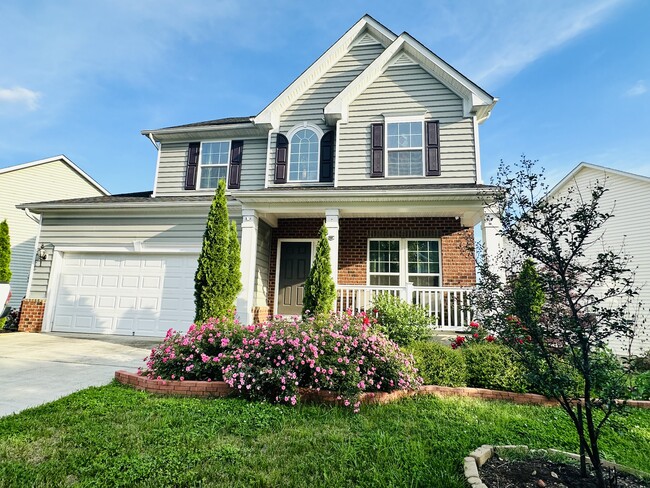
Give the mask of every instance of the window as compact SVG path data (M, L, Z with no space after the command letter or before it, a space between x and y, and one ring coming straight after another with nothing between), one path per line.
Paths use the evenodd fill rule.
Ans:
M230 141L224 141L222 142L204 142L201 144L200 159L200 182L199 187L202 189L212 189L216 188L219 180L227 178L227 174L230 154Z
M404 286L408 281L416 286L431 287L441 286L440 258L440 245L437 239L374 239L369 241L368 248L368 281L369 285L390 286Z
M319 177L318 173L319 157L319 135L313 129L304 127L293 133L290 138L289 165L289 181L318 181Z
M387 150L387 176L424 176L423 153L423 121L412 121L387 122L387 142L386 146Z
M400 286L400 271L399 267L400 255L399 251L400 245L400 240L371 240L369 243L369 285Z

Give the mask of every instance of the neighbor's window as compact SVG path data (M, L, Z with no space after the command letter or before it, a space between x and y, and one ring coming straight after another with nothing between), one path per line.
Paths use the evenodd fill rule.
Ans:
M387 128L387 176L421 176L424 174L423 157L423 121L416 121L414 122L390 122L386 124Z
M416 286L431 287L441 287L440 244L438 239L419 240L397 239L369 240L368 249L368 280L370 285L387 286L403 286L409 281Z
M223 142L204 142L201 144L200 157L200 188L205 189L216 189L219 179L226 179L228 167L230 150L230 144L228 140Z
M318 181L319 138L315 131L307 128L299 130L291 136L290 144L289 165L289 181Z

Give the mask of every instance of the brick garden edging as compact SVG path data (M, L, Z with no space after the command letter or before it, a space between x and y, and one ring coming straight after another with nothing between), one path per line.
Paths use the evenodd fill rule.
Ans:
M448 387L433 385L423 385L417 390L398 390L391 392L364 393L360 397L361 404L386 404L407 397L425 394L432 394L445 397L452 396L470 397L491 400L503 400L518 404L548 406L557 406L558 402L542 395L529 393L519 393L467 387ZM213 397L226 397L235 391L226 383L222 381L187 381L150 379L144 376L124 371L117 371L114 378L119 382L147 392L168 395L206 398ZM308 403L337 404L342 405L344 400L339 399L336 393L324 390L318 391L311 389L299 388L301 401ZM650 401L629 400L626 405L634 407L650 409Z

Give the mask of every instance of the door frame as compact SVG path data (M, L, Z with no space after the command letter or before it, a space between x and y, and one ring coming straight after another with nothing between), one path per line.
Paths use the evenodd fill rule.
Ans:
M278 305L280 262L281 264L281 246L283 242L307 242L311 243L311 250L310 269L313 264L315 256L315 250L318 239L292 238L279 238L277 242L275 275L274 298L273 309L274 315L277 315Z

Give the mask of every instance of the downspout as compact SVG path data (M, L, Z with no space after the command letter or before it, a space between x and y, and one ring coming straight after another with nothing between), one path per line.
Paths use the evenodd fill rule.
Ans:
M34 214L30 212L28 208L24 208L24 212L27 217L33 221L38 224L38 230L36 236L34 247L34 251L32 256L26 291L26 297L29 297L33 278L35 263L36 255L38 251L39 244L42 224L42 217L38 217Z
M161 144L159 145L155 140L151 131L148 135L149 139L156 148L157 150L157 154L156 167L153 187L152 198L156 197L157 192L157 188L159 169L160 162Z
M266 163L264 179L264 189L268 188L269 174L270 168L271 140L273 129L274 128L270 128L268 133L267 140L267 146Z

